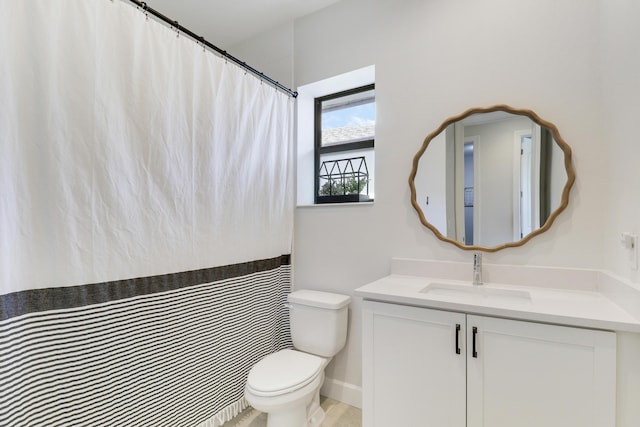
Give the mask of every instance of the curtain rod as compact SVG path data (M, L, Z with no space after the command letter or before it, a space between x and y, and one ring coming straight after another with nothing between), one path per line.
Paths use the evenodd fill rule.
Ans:
M129 0L144 11L163 21L172 27L189 36L196 41L202 44L221 55L224 58L233 62L240 67L256 76L262 80L267 82L277 88L295 98L298 94L298 92L292 90L259 71L225 51L205 40L203 36L199 36L181 25L176 21L171 20L170 18L150 7L144 2L136 0Z

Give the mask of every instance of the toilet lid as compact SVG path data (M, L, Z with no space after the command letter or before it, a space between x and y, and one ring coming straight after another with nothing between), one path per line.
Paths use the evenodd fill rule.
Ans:
M321 372L323 368L324 359L320 357L305 353L289 349L285 349L267 356L258 362L250 371L247 381L247 385L254 393L262 395L274 395L281 394L298 389L306 385L315 379Z

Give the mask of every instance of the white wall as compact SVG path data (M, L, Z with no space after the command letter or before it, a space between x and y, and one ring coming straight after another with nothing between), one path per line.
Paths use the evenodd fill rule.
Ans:
M293 53L294 25L292 22L277 28L275 28L255 38L246 41L234 46L229 52L233 55L241 60L246 62L254 68L290 88L294 87Z
M365 265L351 265L349 276L357 275L362 283L369 269L394 255L441 259L469 259L470 255L435 239L428 230L421 227L410 204L407 180L412 158L426 135L448 117L472 106L484 106L504 102L514 106L531 108L544 118L555 123L566 140L572 144L578 177L568 209L549 232L536 238L530 245L489 255L490 262L521 263L599 268L602 264L602 229L592 225L602 223L603 208L597 196L604 188L603 181L591 173L580 174L580 170L602 170L601 110L599 78L598 36L593 29L598 23L597 1L499 1L387 1L344 0L338 4L295 23L295 79L297 84L303 84L373 63L376 67L377 111L377 177L376 206L365 214L360 207L336 208L341 225L336 225L326 209L299 210L296 243L297 258L320 261L327 255L322 242L315 241L313 234L335 225L346 235L357 233L359 240L372 240L375 245L362 248L374 252ZM309 272L296 265L298 279L310 278L313 282L322 283L328 279L343 280L322 267L327 263L318 262ZM370 229L356 230L351 225L362 215L375 224L394 224L393 228L375 227L377 236L371 236ZM544 32L520 31L532 23L544 23ZM343 253L333 253L332 257L343 258L348 252ZM311 230L302 224L311 221ZM529 52L524 59L521 51Z
M602 12L602 37L604 122L605 124L603 142L609 154L609 165L604 164L610 171L607 186L603 195L603 201L609 208L606 213L605 264L607 268L637 283L640 279L640 273L629 268L626 252L619 243L619 233L626 231L640 234L640 194L633 189L640 184L640 137L637 123L640 116L640 30L636 20L640 15L640 3L636 0L616 0L612 6L603 1Z
M636 0L618 0L611 2L603 0L600 13L602 21L601 34L603 119L604 127L603 140L608 156L608 164L601 165L609 170L602 199L605 206L604 247L604 267L639 288L640 272L630 267L628 251L619 244L619 234L626 231L640 234L640 168L640 147L637 123L640 116L640 30L636 20L640 15L640 3ZM626 334L618 337L618 426L637 426L640 419L640 352L640 336Z
M482 107L500 103L530 109L559 128L561 136L571 145L577 178L571 194L569 207L556 220L550 230L523 246L484 255L487 263L539 265L584 268L607 268L638 283L638 274L629 272L617 240L619 231L640 231L640 197L629 182L640 183L640 143L636 142L633 126L640 114L640 66L639 51L640 30L635 21L640 14L640 4L635 0L522 0L515 2L511 0L345 0L294 23L292 61L296 87L375 63L377 112L376 163L376 200L374 206L339 206L298 208L296 212L294 252L295 286L336 291L351 295L355 288L388 274L390 257L471 261L471 254L436 239L431 232L422 226L409 202L408 178L412 159L427 134L447 118L471 107ZM358 299L353 302L348 345L327 370L327 376L355 385L361 385L360 306ZM251 62L254 55L249 42L237 54ZM623 403L639 392L631 386L620 399ZM637 348L636 337L625 337L626 348ZM621 373L639 372L623 362ZM622 418L634 419L628 404ZM629 352L622 354L624 360L632 359Z

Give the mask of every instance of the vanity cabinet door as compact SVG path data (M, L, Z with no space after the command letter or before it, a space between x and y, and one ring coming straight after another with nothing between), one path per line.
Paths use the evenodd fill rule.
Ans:
M468 427L566 427L570 426L591 427L613 427L615 423L615 369L616 333L468 315L467 320L467 351ZM474 334L476 357L473 356Z
M464 427L466 423L466 386L465 315L463 314L365 300L363 304L363 427L413 426Z

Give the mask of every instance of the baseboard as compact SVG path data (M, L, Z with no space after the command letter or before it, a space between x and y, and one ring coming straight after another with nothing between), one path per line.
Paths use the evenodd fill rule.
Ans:
M358 408L362 408L362 387L330 378L325 378L323 385L320 392L321 395L347 404Z

